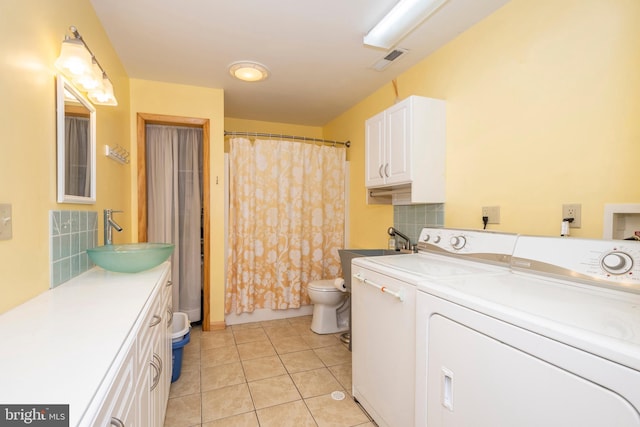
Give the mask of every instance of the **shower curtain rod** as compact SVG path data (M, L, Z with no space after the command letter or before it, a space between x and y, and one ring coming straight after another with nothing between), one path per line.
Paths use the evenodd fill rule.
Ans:
M277 134L268 133L246 132L238 132L224 131L224 136L247 136L260 137L275 138L290 139L307 141L314 142L331 143L335 145L337 144L344 145L347 147L350 147L350 141L343 142L339 141L305 137L301 136L297 136Z

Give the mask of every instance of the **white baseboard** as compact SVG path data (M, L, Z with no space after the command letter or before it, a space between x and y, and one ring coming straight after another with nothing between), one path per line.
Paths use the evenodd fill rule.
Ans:
M311 315L313 311L313 305L308 305L295 309L280 310L264 309L257 309L250 313L237 314L233 313L225 315L225 321L226 325L231 325L248 323L281 319Z

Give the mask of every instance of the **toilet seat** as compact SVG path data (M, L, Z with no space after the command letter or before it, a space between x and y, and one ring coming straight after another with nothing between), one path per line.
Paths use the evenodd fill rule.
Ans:
M308 289L320 292L342 292L336 288L334 284L334 280L330 279L325 280L321 280L313 281L308 284Z

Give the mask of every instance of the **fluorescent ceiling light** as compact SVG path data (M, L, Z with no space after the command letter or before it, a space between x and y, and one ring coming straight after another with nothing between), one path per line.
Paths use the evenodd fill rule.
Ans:
M364 36L364 44L371 46L389 49L394 46L402 39L432 14L448 0L400 0L387 15L386 14L377 25Z

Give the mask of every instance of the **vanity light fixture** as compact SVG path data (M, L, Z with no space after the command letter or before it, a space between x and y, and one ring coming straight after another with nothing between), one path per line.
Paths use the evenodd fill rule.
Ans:
M394 46L445 3L448 0L400 0L382 19L379 23L364 36L364 44L371 46L388 49Z
M229 65L229 71L232 77L247 82L257 82L265 80L269 77L269 71L265 65L252 61L238 61Z
M88 97L94 104L114 106L118 104L113 91L113 86L106 73L82 37L74 26L70 26L69 29L73 37L66 35L62 45L60 55L55 62L56 68L72 81L77 88L87 93Z

